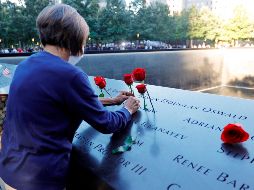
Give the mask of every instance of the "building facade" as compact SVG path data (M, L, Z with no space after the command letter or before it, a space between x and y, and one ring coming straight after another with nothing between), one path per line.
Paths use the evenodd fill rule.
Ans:
M248 16L249 15L250 19L254 19L254 13L253 9L254 5L254 0L146 0L148 5L154 2L159 2L168 5L169 9L170 15L180 14L184 9L188 9L194 6L199 10L200 10L205 7L209 9L216 15L221 18L226 20L232 18L234 14L234 10L238 7L240 6L247 11Z
M234 12L237 7L241 7L246 10L247 14L249 15L250 19L254 19L254 13L253 9L254 5L254 0L181 0L179 1L183 1L183 9L188 9L194 6L199 10L205 7L209 8L214 14L221 18L225 20L227 20L233 17L234 16Z
M234 13L234 10L239 6L243 7L247 12L250 18L254 20L254 13L253 9L254 5L254 0L145 0L146 5L148 6L152 4L152 3L159 2L167 5L169 9L169 14L172 15L181 14L181 13L184 9L188 9L194 6L199 10L200 10L205 7L209 9L216 15L222 19L227 20L233 17ZM106 0L100 0L100 6L105 8L106 4ZM127 7L128 7L132 0L123 0L125 3ZM53 0L51 1L58 2L62 0L60 0Z

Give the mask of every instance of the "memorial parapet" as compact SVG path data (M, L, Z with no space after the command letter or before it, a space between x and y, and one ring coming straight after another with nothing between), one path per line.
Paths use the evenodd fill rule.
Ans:
M250 100L226 97L202 93L148 85L148 89L152 99L156 112L154 114L149 106L147 111L142 110L143 104L138 112L134 115L132 120L128 127L120 133L113 134L101 134L84 122L81 125L76 132L73 142L73 155L71 176L71 180L69 189L90 189L149 190L175 190L179 189L188 190L216 190L220 189L227 190L239 189L237 190L254 189L253 173L254 165L254 118L252 117L254 109L254 102ZM241 123L246 131L250 134L250 139L244 143L232 145L224 144L220 138L223 127L229 123ZM107 79L107 89L113 96L117 94L119 90L128 90L127 86L121 81ZM119 154L112 154L112 150L122 145L127 136L135 137L136 142L129 151ZM110 110L117 110L121 105L106 108ZM134 95L139 96L137 90ZM93 84L93 78L91 77L91 84ZM95 91L99 93L95 85Z
M3 122L5 117L6 108L6 104L8 96L9 90L9 86L11 82L13 74L16 68L16 66L15 65L11 65L3 63L0 63L0 150L1 148L1 139L3 126Z
M192 190L216 190L220 189L237 190L254 189L253 173L254 161L254 118L252 117L254 109L254 102L250 100L214 95L148 85L148 89L157 113L153 114L151 107L148 102L148 111L140 110L133 116L133 120L125 130L112 135L101 134L84 122L77 131L74 138L70 181L68 189L101 189L140 190L144 189L153 190L172 190L177 189ZM220 139L221 131L227 123L241 123L250 135L250 139L244 143L233 145L223 144ZM8 94L10 81L17 66L1 63L0 93ZM114 156L111 151L124 143L125 138L131 135L136 141L131 150ZM127 86L121 81L107 79L107 88L112 95L116 95L119 90L128 90ZM9 68L10 74L4 76L2 72L5 67ZM110 106L106 109L115 110L122 106ZM99 93L98 88L94 85L95 92ZM93 77L89 77L93 86ZM139 96L136 90L134 95Z

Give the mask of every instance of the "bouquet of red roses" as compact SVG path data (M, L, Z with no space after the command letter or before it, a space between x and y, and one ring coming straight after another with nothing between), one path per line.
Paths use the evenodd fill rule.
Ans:
M144 68L135 68L131 74L125 74L124 77L124 81L129 87L132 93L134 94L134 92L131 87L134 81L134 80L139 82L142 83L136 86L136 87L138 91L141 95L143 97L144 103L144 110L147 110L147 106L145 100L145 93L147 93L149 99L152 106L153 111L155 114L155 111L149 94L145 84L144 85L144 81L146 77L146 72Z

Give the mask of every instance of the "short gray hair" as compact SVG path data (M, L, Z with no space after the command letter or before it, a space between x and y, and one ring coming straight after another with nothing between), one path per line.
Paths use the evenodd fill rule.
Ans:
M71 55L77 55L82 54L83 47L89 34L89 28L86 22L82 16L77 12L77 10L70 6L65 4L55 4L57 5L48 6L43 9L38 16L36 22L37 28L39 32L41 43L45 46L46 44L50 45L54 45L67 50L69 50Z

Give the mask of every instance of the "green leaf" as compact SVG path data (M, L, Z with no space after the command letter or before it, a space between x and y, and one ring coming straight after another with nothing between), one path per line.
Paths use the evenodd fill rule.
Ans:
M129 136L125 139L124 144L125 145L120 146L115 149L112 150L112 154L116 154L125 152L131 150L132 145L135 144L135 139L131 136Z
M115 154L124 152L124 148L121 146L117 147L117 148L112 150L112 154Z
M135 143L135 139L131 136L129 136L125 139L124 143L127 145L131 145Z
M100 97L104 97L104 94L102 93L98 96Z

